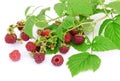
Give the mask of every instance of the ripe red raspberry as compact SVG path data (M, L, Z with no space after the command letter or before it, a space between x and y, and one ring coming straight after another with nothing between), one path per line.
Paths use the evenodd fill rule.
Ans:
M22 31L20 30L23 30L23 26L19 26L18 29L18 30Z
M50 34L51 30L47 29L45 31L44 29L41 33L41 36L48 36Z
M59 47L59 49L60 53L64 54L68 52L69 51L69 47L65 45L63 45Z
M26 44L26 48L27 50L32 52L36 51L36 47L35 43L34 43L30 41Z
M53 56L53 57L51 61L53 65L58 66L62 65L64 61L63 57L60 55L57 55Z
M13 61L17 61L20 60L21 55L19 51L18 50L14 50L9 54L9 58Z
M29 36L25 33L23 32L22 31L20 35L22 40L27 41L29 40Z
M11 44L16 42L17 38L16 34L6 34L5 39L6 44L7 43L11 43Z
M79 33L78 28L72 30L69 32L73 35L78 34Z
M85 40L83 35L80 35L76 34L73 38L73 42L76 44L82 44L84 41Z
M67 33L64 37L64 42L66 43L70 43L72 38L70 33Z
M38 64L44 61L45 59L45 54L43 53L35 53L33 57L36 63Z

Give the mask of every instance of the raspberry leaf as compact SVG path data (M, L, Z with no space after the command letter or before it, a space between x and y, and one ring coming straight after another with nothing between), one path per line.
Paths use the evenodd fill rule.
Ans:
M108 38L101 36L97 36L93 39L92 44L92 50L95 51L105 51L117 49L117 46Z
M98 4L102 4L106 1L104 0L91 0L91 3Z
M91 43L88 37L86 35L85 40L85 42L79 45L77 45L72 42L71 45L73 48L79 51L86 51L90 48L91 44Z
M120 25L120 15L116 15L118 16L115 16L114 20L116 21L113 21Z
M58 28L53 30L53 31L57 36L58 38L62 40L63 38L63 31L62 27L58 27Z
M99 33L97 34L101 35L103 31L106 27L112 20L113 19L106 19L101 25L99 31Z
M120 39L120 25L117 23L113 21L114 22L109 23L106 28L104 34L104 36L108 38L114 42L118 47L120 50L120 41L119 43Z
M50 10L49 6L48 8L42 9L38 15L36 17L37 20L35 25L41 28L45 28L44 27L48 26L48 23L45 16L45 12L49 10Z
M33 38L33 29L36 19L36 17L34 16L29 16L26 21L26 23L24 27L24 31L29 37Z
M68 0L59 0L63 3L64 3Z
M28 6L25 10L25 15L26 17L28 12L32 6Z
M85 34L89 34L89 33L93 32L94 28L96 24L94 24L91 22L89 23L84 24L83 23L82 28Z
M50 25L45 28L46 29L48 29L53 30L57 28L58 26L53 23L53 24Z
M115 1L110 3L106 6L112 8L116 13L120 13L120 1Z
M67 64L72 76L74 76L81 72L89 70L91 70L95 71L99 68L101 61L99 57L95 55L91 54L87 52L83 52L83 53L76 54L68 58L70 59L68 60Z
M64 28L62 29L68 30L70 28L75 26L74 20L75 20L73 17L67 16L61 24L60 27Z
M58 3L54 5L54 9L58 15L59 16L61 17L61 15L62 17L65 9L65 4L61 3Z
M74 0L76 1L72 0L68 0L67 9L67 13L75 16L78 15L88 15L93 14L93 8L89 0Z

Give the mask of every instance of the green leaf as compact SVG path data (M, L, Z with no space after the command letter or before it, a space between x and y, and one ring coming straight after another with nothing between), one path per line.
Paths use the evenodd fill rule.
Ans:
M74 22L75 20L73 17L67 16L64 20L59 27L61 27L66 30L76 25L75 24Z
M115 15L114 22L120 25L120 15L117 15L116 17Z
M88 52L86 52L82 53L76 54L70 57L69 58L68 62L67 63L69 69L72 75L73 76L77 75L79 73L84 71L91 70L95 71L99 68L101 61L99 57L95 55L87 53Z
M54 5L54 9L58 15L58 16L62 17L65 10L65 4L62 3L58 3Z
M57 27L59 28L54 29L52 32L56 34L59 39L63 40L63 31L62 27Z
M96 24L94 24L90 22L82 25L82 30L83 30L85 34L88 34L94 31L94 28Z
M111 2L106 6L112 8L113 9L118 13L120 13L120 1L113 1L115 2Z
M30 35L28 36L32 38L33 36L33 29L36 19L36 17L34 16L29 16L26 21L24 28L24 32L28 35Z
M108 38L101 36L97 36L93 39L92 44L92 50L95 51L105 51L117 49L117 46Z
M28 12L32 6L28 6L25 10L25 15L26 17Z
M85 40L85 42L80 45L77 45L72 42L71 45L73 48L79 51L86 51L90 48L91 44L91 43L88 37L86 35Z
M120 50L120 25L114 21L110 23L109 23L106 28L104 34L104 36L108 38L113 41L116 45L116 47L117 45Z
M91 0L92 3L97 4L102 4L106 1L104 0Z
M98 9L100 8L96 9L95 8L94 14L100 13L106 13L106 12L108 13L110 13L110 10L106 9L106 11L103 9Z
M112 20L113 19L106 19L101 25L99 31L99 33L97 34L101 35L103 31L106 27Z
M88 15L93 14L93 9L92 5L89 0L68 0L67 11L68 14L75 15L75 16L78 15Z
M48 23L45 16L45 12L49 10L50 10L49 6L48 8L42 9L39 14L38 14L36 18L37 18L36 24L35 25L39 27L43 28L49 25L48 24Z
M64 3L68 0L59 0L63 3Z
M55 29L59 27L57 25L53 23L53 24L50 25L45 28L46 29L54 30Z
M79 15L79 20L82 21L87 19L87 16Z

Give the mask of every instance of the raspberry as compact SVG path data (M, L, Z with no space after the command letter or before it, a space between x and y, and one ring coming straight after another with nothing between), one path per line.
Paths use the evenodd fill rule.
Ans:
M20 30L23 30L23 27L20 27L19 25L18 30L22 31Z
M29 36L25 33L23 32L22 31L20 35L22 40L27 41L29 40Z
M45 57L45 54L43 53L35 53L33 57L36 63L38 64L44 61Z
M62 65L64 61L63 57L60 55L57 55L53 56L53 57L51 61L53 65L58 66Z
M64 42L66 43L70 43L72 38L70 33L67 33L64 37Z
M63 45L60 47L59 48L60 53L63 53L64 54L68 52L69 51L69 47L65 46L67 45Z
M9 58L13 61L17 61L20 60L21 55L19 51L18 50L14 50L9 54Z
M76 34L73 38L73 42L76 44L82 44L83 43L85 39L84 40L84 36Z
M41 36L48 36L51 31L52 30L47 29L45 31L44 29L41 33Z
M32 52L36 51L36 47L35 43L34 43L30 41L26 44L26 48L27 50Z
M11 44L16 42L17 38L16 34L6 34L5 39L6 44L7 43L11 43Z
M79 33L78 28L72 30L69 32L73 35L78 34Z

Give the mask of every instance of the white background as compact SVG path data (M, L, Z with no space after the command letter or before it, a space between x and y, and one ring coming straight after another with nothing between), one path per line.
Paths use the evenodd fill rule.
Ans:
M66 64L67 58L73 54L71 53L76 53L78 52L73 49L72 49L65 55L63 55L65 60L64 64L62 66L58 67L53 66L51 63L52 54L51 56L46 56L46 60L41 64L36 64L32 58L29 55L24 46L26 44L19 44L17 43L13 45L9 45L4 42L4 37L7 32L7 27L11 24L16 23L17 21L25 18L24 15L24 11L27 6L41 6L46 7L53 6L54 3L58 2L58 0L4 0L0 2L0 81L41 81L64 81L120 81L120 52L119 50L109 51L105 52L95 53L96 54L101 58L102 62L100 68L95 72L90 71L84 72L83 72L72 78L70 72L67 67ZM12 62L9 58L9 53L15 49L19 49L21 53L21 60L17 62ZM52 17L56 17L56 14L55 16L53 10L52 12L48 14ZM99 28L100 24L100 23L95 27ZM108 0L106 1L110 1L112 0Z

